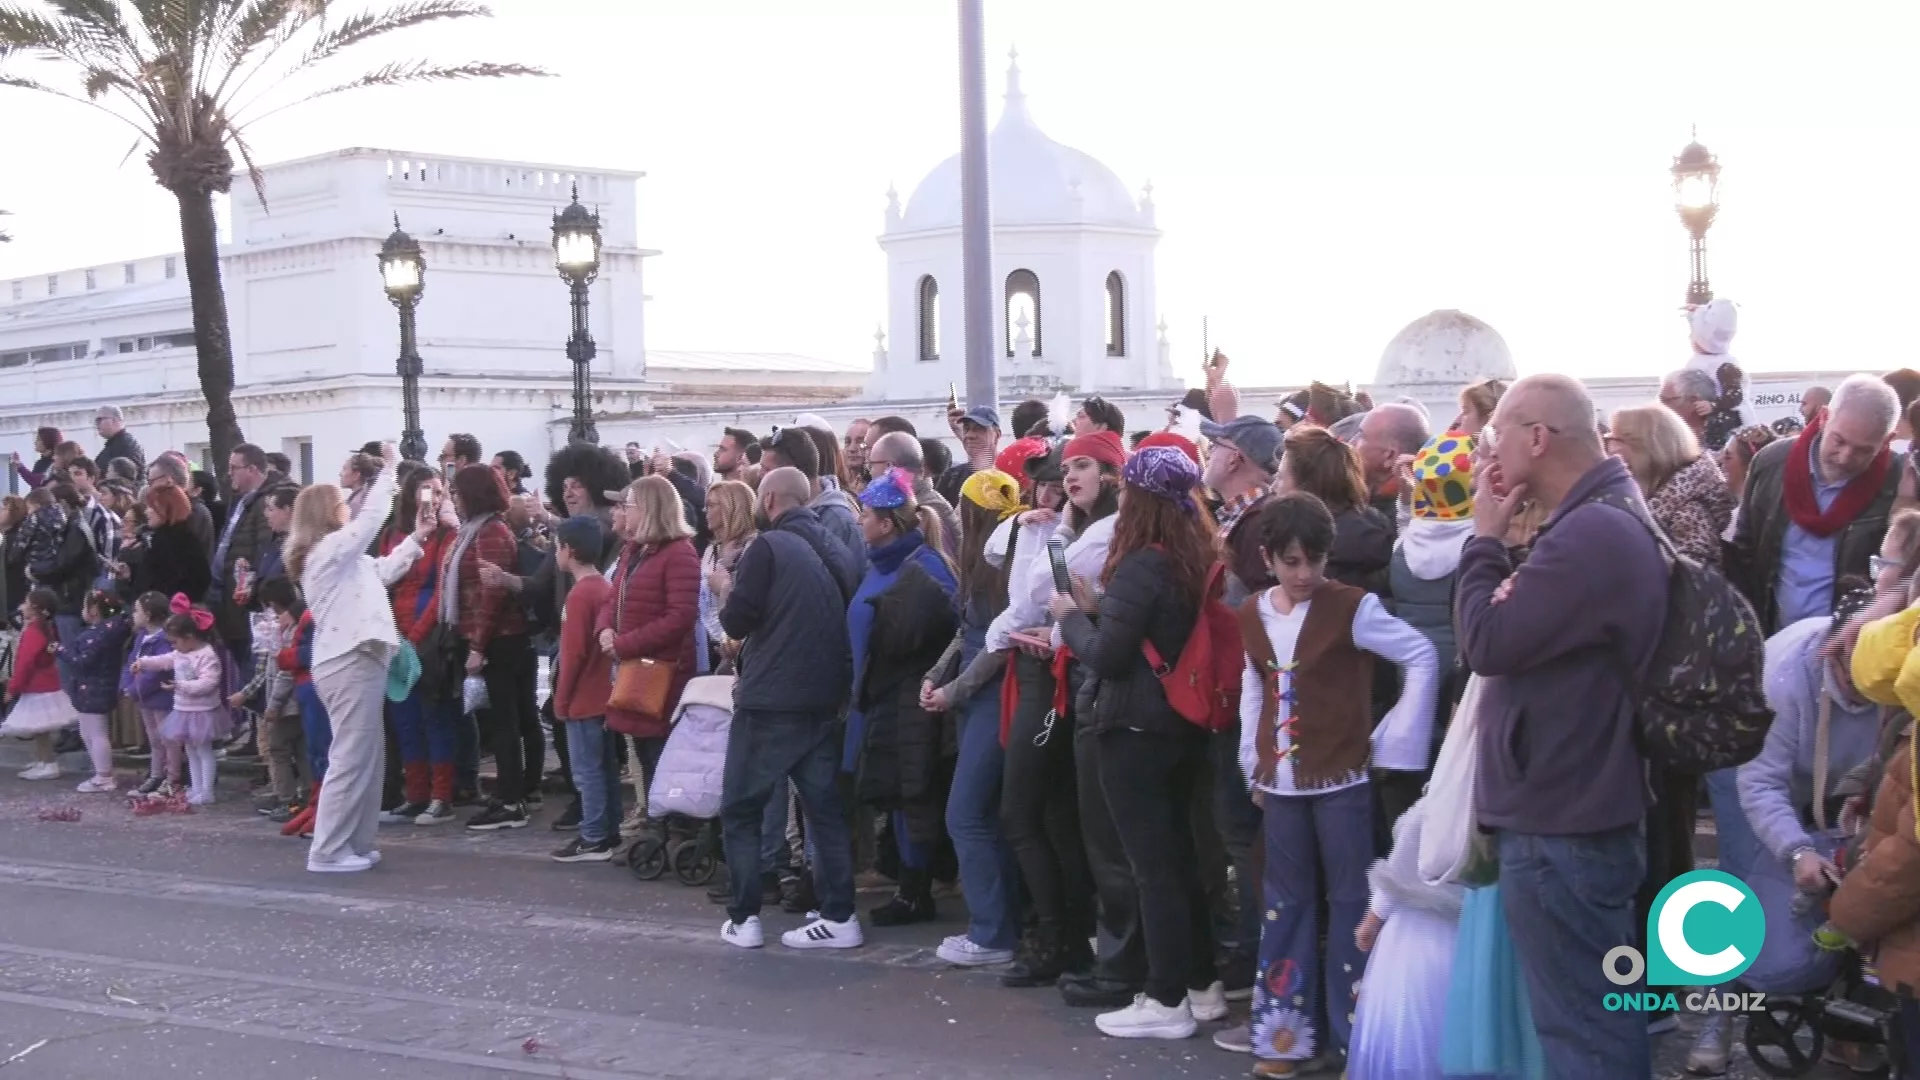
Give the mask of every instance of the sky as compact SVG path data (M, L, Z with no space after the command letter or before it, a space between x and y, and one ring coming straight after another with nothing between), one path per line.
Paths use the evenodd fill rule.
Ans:
M989 123L998 116L1008 47L1017 46L1032 115L1050 136L1105 161L1132 190L1151 180L1161 230L1157 288L1179 375L1197 381L1203 317L1244 385L1370 378L1383 347L1400 327L1431 310L1456 307L1490 322L1509 342L1521 372L1651 376L1685 360L1686 243L1666 170L1694 130L1723 163L1720 218L1708 240L1714 291L1742 305L1735 352L1751 371L1887 369L1920 362L1896 321L1920 278L1920 210L1901 185L1920 173L1920 126L1910 60L1920 42L1920 4L1627 1L1613 4L1258 0L986 0ZM364 53L340 72L397 56L520 61L551 68L559 78L346 94L268 119L251 137L261 162L359 146L645 171L639 194L640 243L664 252L647 264L649 348L794 352L864 361L885 313L885 261L876 244L890 183L906 201L921 177L960 145L956 3L943 0L491 0L497 18L412 32ZM0 135L16 152L0 183L12 244L0 246L0 278L178 250L175 210L114 122L53 99L0 88Z

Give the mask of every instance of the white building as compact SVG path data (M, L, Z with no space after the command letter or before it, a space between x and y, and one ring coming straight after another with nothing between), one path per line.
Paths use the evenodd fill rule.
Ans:
M1159 239L1150 186L1137 199L1111 170L1093 157L1050 138L1035 124L1020 86L1017 60L1008 69L1004 109L987 142L993 249L994 315L1003 395L1023 396L1068 387L1084 392L1163 388L1175 385L1155 321L1154 251ZM957 154L936 166L915 188L904 206L890 190L880 243L888 262L888 323L878 343L868 397L878 400L945 399L949 384L965 383L964 309L962 300L961 161Z
M375 256L396 220L422 244L427 270L418 316L423 421L432 454L453 431L475 434L489 453L513 448L537 464L565 439L571 408L571 369L564 352L570 317L567 291L552 265L551 217L574 190L602 215L602 267L591 292L596 413L651 410L655 401L722 404L854 394L865 377L865 365L765 354L671 353L650 373L645 345L644 258L637 236L639 173L445 157L355 148L265 167L266 207L244 175L235 178L222 272L233 338L236 413L248 441L289 454L302 479L331 479L339 461L367 440L399 438L398 317L381 288ZM180 255L168 255L0 282L0 447L29 455L34 428L55 425L91 450L93 409L117 402L148 453L175 446L200 459L206 443L186 278Z

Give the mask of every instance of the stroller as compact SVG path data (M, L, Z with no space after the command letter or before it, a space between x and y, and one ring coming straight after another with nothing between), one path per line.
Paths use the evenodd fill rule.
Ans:
M700 676L689 681L675 711L671 732L651 781L647 803L655 824L632 843L627 854L627 865L636 878L654 881L671 868L683 885L700 886L710 882L719 869L721 857L721 831L719 819L727 746L732 717L734 682L733 676Z

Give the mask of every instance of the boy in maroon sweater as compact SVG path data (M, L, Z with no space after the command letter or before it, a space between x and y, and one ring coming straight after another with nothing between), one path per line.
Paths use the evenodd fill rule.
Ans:
M597 560L604 546L604 527L594 514L567 517L556 532L554 556L557 571L573 576L575 583L564 604L552 704L556 720L565 724L570 754L571 776L582 803L578 836L551 856L557 862L607 862L622 842L616 830L621 814L621 791L614 740L604 723L611 686L611 660L596 642L594 630L613 590L597 568Z

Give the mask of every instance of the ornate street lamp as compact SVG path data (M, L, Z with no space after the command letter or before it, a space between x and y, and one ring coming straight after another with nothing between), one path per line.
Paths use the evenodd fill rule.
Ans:
M399 448L405 461L422 461L426 460L427 448L420 416L419 380L423 370L423 362L417 351L415 313L418 300L424 289L425 261L419 244L402 230L396 213L394 220L395 230L384 243L379 254L379 266L386 294L400 313L400 350L397 365L403 391L404 428Z
M1678 214L1690 236L1691 278L1686 301L1691 305L1707 304L1713 297L1706 271L1705 236L1714 222L1718 210L1717 185L1720 168L1716 156L1695 140L1687 145L1675 159L1671 168Z
M601 244L600 219L598 213L587 210L579 201L576 182L570 205L554 216L552 228L556 267L560 275L571 286L572 328L566 353L574 366L573 396L573 417L569 432L569 441L598 442L597 430L592 420L590 368L597 351L589 329L589 287L599 271Z

